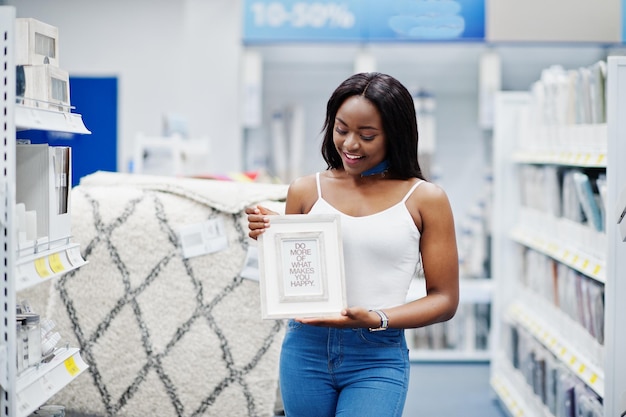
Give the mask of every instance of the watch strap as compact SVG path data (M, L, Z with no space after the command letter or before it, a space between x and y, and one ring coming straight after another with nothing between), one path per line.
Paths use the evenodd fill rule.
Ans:
M381 310L369 310L375 312L380 318L381 319L380 326L376 328L369 328L370 332L387 330L388 326L388 318L386 314Z

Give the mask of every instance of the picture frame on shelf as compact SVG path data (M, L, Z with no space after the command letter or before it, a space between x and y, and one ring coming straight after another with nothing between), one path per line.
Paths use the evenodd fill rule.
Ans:
M344 264L339 215L315 215L294 214L271 216L270 225L258 239L261 309L262 319L273 319L336 316L347 306L345 288Z

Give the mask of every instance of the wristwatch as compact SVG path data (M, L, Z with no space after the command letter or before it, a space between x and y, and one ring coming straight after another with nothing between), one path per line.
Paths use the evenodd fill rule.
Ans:
M380 317L381 321L380 326L376 328L369 328L369 332L382 331L387 330L388 326L388 318L386 314L381 310L369 310L370 312L372 311L374 312Z

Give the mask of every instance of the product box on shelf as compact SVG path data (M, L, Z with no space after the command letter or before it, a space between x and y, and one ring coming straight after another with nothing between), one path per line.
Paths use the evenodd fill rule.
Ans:
M24 238L19 243L19 249L40 245L50 248L66 244L71 234L71 208L70 203L71 171L71 147L51 147L46 144L17 144L16 149L16 201L18 205L23 204L26 213L34 211L37 215L25 217L26 229L27 233L21 234L18 229L18 237ZM31 241L26 238L36 236L35 241Z
M70 100L69 73L64 70L49 64L42 65L24 66L24 89L23 104L28 106L69 112Z
M36 65L49 64L56 67L59 67L59 53L58 28L35 19L31 18L17 18L15 22L15 43L16 47L15 60L15 65Z

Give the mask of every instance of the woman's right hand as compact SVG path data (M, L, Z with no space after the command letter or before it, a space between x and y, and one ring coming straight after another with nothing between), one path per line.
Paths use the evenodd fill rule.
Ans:
M268 216L279 214L267 208L259 205L252 207L247 207L245 210L247 216L249 232L249 237L256 240L258 236L262 234L266 228L270 226L270 221Z

